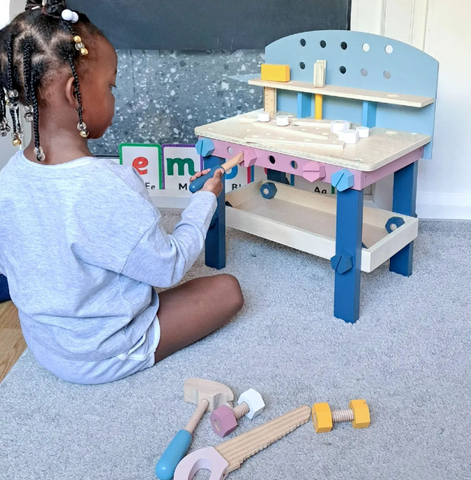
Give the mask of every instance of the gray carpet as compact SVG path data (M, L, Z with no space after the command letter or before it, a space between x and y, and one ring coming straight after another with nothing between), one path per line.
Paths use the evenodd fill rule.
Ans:
M471 222L422 222L416 247L415 274L409 279L389 273L386 265L371 274L362 276L362 316L354 326L333 318L333 273L328 262L236 231L228 231L228 272L239 277L247 300L243 311L230 325L205 340L177 354L152 369L108 386L85 387L67 384L41 369L27 351L0 387L0 480L34 479L152 480L156 461L176 431L184 427L194 408L182 401L182 385L187 377L203 377L227 383L238 394L252 386L266 397L267 408L263 414L252 422L245 418L232 437L301 405L327 400L334 407L346 408L351 398L366 398L371 407L372 427L354 431L349 423L336 426L330 434L315 434L311 422L245 462L241 468L230 475L229 479L359 479L471 479L471 398L470 383L471 321L469 293L471 285ZM219 443L206 417L197 431L193 449ZM215 273L205 267L201 257L188 278ZM210 477L200 473L198 479Z

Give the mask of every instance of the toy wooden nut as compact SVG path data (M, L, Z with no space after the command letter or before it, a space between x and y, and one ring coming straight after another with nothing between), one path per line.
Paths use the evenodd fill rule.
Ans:
M352 423L354 429L367 428L370 424L370 413L368 405L364 399L360 399L356 400L352 400L349 404L349 408L353 411L354 415L354 419Z
M244 402L249 406L250 410L246 415L249 419L252 419L259 415L265 408L265 404L260 393L259 393L253 389L249 389L240 396L238 402L239 405Z
M210 419L213 431L222 438L229 434L237 428L238 424L234 414L232 410L228 407L223 405L212 412Z
M332 412L328 403L315 403L312 408L312 418L314 426L316 433L324 433L332 431L333 425Z

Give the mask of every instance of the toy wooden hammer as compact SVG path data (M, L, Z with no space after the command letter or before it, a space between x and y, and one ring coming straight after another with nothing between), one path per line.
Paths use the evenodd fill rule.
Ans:
M222 165L217 165L211 169L211 171L207 174L198 178L190 184L189 189L191 193L195 193L203 187L207 180L213 177L215 172L220 169L223 169L225 173L234 167L238 165L244 161L244 152L241 152L233 158Z
M186 380L184 386L184 398L186 402L197 404L197 408L185 429L179 431L175 436L156 465L155 474L161 480L171 480L178 464L186 454L191 443L193 433L206 411L212 411L223 405L232 407L231 403L234 399L234 395L230 388L220 383L202 379L193 378Z

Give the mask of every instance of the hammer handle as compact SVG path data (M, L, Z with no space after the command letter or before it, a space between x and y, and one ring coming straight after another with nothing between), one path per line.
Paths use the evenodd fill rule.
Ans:
M158 462L156 466L156 475L159 480L170 480L173 478L175 470L180 461L185 457L192 441L192 434L207 410L209 406L209 401L204 399L199 402L196 410L185 429L178 432L171 442Z
M185 428L190 434L193 434L197 426L206 412L209 406L209 401L204 399L200 401L197 408L195 412L191 418L188 424Z
M212 168L210 172L207 174L198 178L191 183L189 188L191 193L195 193L200 190L205 185L206 181L213 177L216 171L222 168L224 171L224 173L243 162L244 158L244 153L242 152L233 158L222 165L218 165Z

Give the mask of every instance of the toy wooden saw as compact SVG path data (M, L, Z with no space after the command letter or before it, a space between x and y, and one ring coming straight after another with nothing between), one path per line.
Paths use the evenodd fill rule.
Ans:
M210 480L224 480L228 474L240 467L244 461L309 421L311 410L308 406L303 406L295 410L228 441L224 442L215 448L211 447L198 450L185 457L178 465L175 471L174 480L192 480L195 474L202 469L207 469L211 471Z

